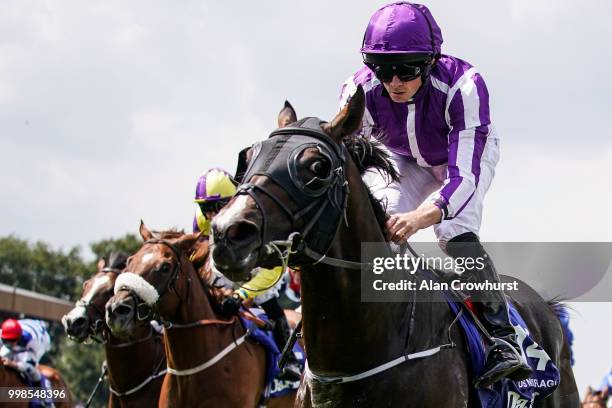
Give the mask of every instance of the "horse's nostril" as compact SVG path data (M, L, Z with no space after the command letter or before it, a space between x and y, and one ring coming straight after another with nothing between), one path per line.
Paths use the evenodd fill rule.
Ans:
M256 226L250 223L243 222L239 222L230 226L227 231L227 238L231 241L244 241L256 237L258 233L258 230Z
M116 306L113 311L117 316L122 316L124 317L129 316L133 313L133 309L130 305L124 304L123 303Z
M87 327L87 319L84 317L79 317L73 321L71 325L73 330L77 331L81 330L86 327Z

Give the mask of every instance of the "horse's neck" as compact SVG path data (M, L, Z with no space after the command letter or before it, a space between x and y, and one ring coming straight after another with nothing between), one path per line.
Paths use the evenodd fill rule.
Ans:
M106 358L112 387L120 392L126 391L130 388L135 386L136 382L144 381L148 376L153 375L164 355L161 341L154 333L147 341L139 342L130 346L122 347L118 347L121 343L117 338L111 338L109 343L105 345Z
M370 367L395 357L404 350L409 325L405 324L411 305L406 303L369 303L361 302L361 278L359 270L341 269L319 264L315 267L304 270L302 274L302 298L306 346L309 352L309 365L318 372L332 374L340 374L340 370L353 371ZM362 242L385 242L383 233L378 225L364 185L355 183L349 185L351 193L347 214L348 226L342 225L327 255L331 257L360 262Z
M183 288L180 292L181 299L177 315L170 319L174 323L190 323L198 320L205 319L215 318L216 316L212 307L206 284L190 264L181 273L185 273Z
M204 362L221 349L217 346L221 337L223 344L229 344L234 338L237 323L225 325L205 323L207 324L196 324L192 327L181 327L177 326L166 330L165 346L168 366L178 369L194 367L194 362ZM190 278L190 282L181 293L182 298L178 313L171 322L179 324L188 324L210 319L215 320L225 320L216 315L211 304L208 289L205 283L201 281L200 277L191 267L189 272L184 278ZM181 381L189 381L190 376L184 377L176 377ZM197 343L197 347L192 346Z

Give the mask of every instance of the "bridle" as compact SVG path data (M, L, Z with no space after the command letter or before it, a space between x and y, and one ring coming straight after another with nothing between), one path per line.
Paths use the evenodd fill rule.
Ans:
M176 288L176 282L182 267L181 257L180 252L174 244L162 239L148 239L143 245L149 245L160 244L170 248L176 260L176 262L167 278L155 287L153 287L159 297L172 289L180 299L180 296ZM144 300L142 295L138 293L135 289L127 285L120 284L115 287L115 293L122 291L126 291L132 296L136 303L136 317L137 321L146 321L158 317L156 309L157 304L152 304ZM136 275L126 269L122 274L127 274Z
M346 165L347 149L344 144L337 144L320 128L324 122L316 118L307 118L297 122L295 126L277 129L271 133L268 139L253 146L252 157L243 177L244 183L239 186L236 195L248 195L254 200L262 215L261 239L264 244L260 249L260 256L278 254L283 262L293 266L322 262L334 266L356 269L361 268L362 263L329 258L325 255L329 249L338 229L342 218L346 219L346 213L349 191L348 182L346 178ZM322 157L330 163L330 170L326 177L322 178L315 177L307 182L299 177L298 161L300 156L307 148L317 148ZM267 196L280 208L290 222L292 232L286 240L276 241L269 240L270 216L257 193ZM292 211L281 199L266 187L250 182L251 178L257 175L266 176L281 188L300 209Z
M105 323L104 319L105 313L100 307L93 303L93 298L87 301L83 297L75 303L75 307L81 307L83 308L88 319L88 308L92 308L97 315L102 317L95 320L88 326L88 338L97 343L107 344L107 340L104 331ZM118 276L122 270L117 268L105 267L99 271L105 273L116 273Z

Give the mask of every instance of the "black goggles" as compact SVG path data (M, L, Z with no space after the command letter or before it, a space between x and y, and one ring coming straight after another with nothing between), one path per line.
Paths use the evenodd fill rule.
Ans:
M367 65L374 73L377 78L382 82L391 82L394 76L398 76L399 80L404 82L413 80L421 76L426 67L426 63L416 64L412 63L388 64L378 64L368 63Z
M222 199L214 201L209 201L199 202L198 204L203 214L210 212L218 213L229 201L229 198L224 198L226 199Z

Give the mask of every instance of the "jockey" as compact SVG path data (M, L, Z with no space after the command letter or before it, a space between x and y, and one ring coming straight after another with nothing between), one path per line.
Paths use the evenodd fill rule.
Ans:
M281 284L282 266L272 269L257 268L259 269L253 278L236 290L231 298L226 299L223 304L223 311L228 314L236 314L243 301L252 300L264 310L269 318L274 322L273 336L278 348L282 351L290 336L290 328L283 310L278 302L278 289ZM195 201L198 205L193 222L193 232L199 232L204 236L208 236L210 232L210 223L212 219L231 198L236 192L236 182L229 173L221 169L212 168L203 173L199 178L196 186ZM278 378L297 382L301 377L301 372L298 361L294 353L290 353L288 361Z
M32 387L45 387L41 382L42 377L36 366L45 353L50 350L50 337L46 329L46 324L42 321L38 320L26 319L19 320L13 319L7 319L2 323L0 337L2 341L2 347L0 350L0 355L7 365L11 366L19 372L30 382Z
M376 197L387 201L389 239L397 243L404 242L418 230L433 226L441 248L452 257L485 258L484 268L466 271L471 280L497 282L499 278L478 237L482 218L483 200L492 180L499 157L499 139L490 119L488 90L482 77L469 63L452 56L441 54L442 35L439 27L426 6L404 2L396 2L385 6L374 13L366 29L361 50L364 66L346 81L342 88L340 107L344 107L359 84L366 94L366 108L360 135L378 139L386 146L400 173L400 182L388 184L379 173L368 174L365 179ZM475 295L486 328L493 337L502 340L488 353L486 365L476 384L484 387L504 377L520 380L530 377L531 371L522 357L516 339L516 334L510 322L505 296L501 291L489 291Z

